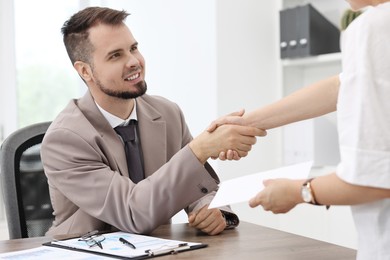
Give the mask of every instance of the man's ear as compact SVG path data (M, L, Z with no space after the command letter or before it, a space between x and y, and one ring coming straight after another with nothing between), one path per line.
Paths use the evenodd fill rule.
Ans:
M74 67L82 79L86 82L90 81L92 77L92 71L90 65L84 62L80 61L76 61L74 64Z

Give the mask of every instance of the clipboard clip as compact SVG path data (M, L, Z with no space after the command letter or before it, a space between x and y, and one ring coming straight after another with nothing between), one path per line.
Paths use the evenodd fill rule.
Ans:
M187 244L189 243L180 243L180 244L172 246L168 246L166 245L161 247L157 249L152 250L152 249L145 250L145 253L147 253L149 257L150 256L156 256L168 254L176 254L181 251L192 248Z

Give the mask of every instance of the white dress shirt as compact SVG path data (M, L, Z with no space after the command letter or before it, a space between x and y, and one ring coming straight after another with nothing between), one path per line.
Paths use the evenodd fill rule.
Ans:
M137 115L136 110L137 112L136 105L136 99L134 99L134 106L132 111L129 117L125 120L122 119L110 113L102 108L95 102L95 103L100 111L109 123L110 124L112 128L114 128L120 125L124 125L124 126L129 124L130 120L135 119L133 120L137 120Z

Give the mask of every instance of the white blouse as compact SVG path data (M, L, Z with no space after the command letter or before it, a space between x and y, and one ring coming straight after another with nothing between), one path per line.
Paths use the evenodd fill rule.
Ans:
M377 6L369 8L351 24L342 36L342 52L343 72L340 76L340 87L337 107L338 127L341 161L337 168L337 175L346 182L358 185L390 189L390 1ZM351 207L359 237L358 252L358 259L390 259L390 199L378 201Z

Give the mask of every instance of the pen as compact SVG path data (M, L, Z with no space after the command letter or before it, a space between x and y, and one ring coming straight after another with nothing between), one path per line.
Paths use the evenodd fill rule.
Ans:
M128 246L134 249L136 249L136 246L135 248L134 244L131 243L125 239L121 237L120 236L119 241Z

